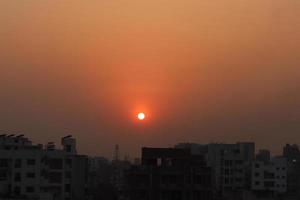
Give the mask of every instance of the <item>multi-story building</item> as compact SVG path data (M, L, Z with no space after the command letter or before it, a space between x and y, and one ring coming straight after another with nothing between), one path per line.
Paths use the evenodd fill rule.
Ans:
M109 160L103 157L90 157L88 158L89 168L89 172L95 172L101 170L101 167L102 169L104 165L105 166L109 165Z
M17 199L26 199L73 200L81 200L85 199L85 191L87 175L87 156L77 155L76 148L76 140L71 136L69 136L62 138L62 149L56 149L54 143L48 143L45 148L41 145L35 145L28 139L22 135L18 136L10 135L1 135L0 140L0 196L3 200L4 198Z
M111 181L113 174L113 169L112 164L108 159L101 157L89 157L89 163L88 184L88 190L89 200L100 200L98 199L110 200L117 199L118 195L116 188L114 186Z
M287 190L287 162L285 158L281 157L275 157L268 161L261 161L257 160L252 163L252 169L251 176L252 174L251 189L259 196L266 196L264 195L272 196L276 196L282 194L284 194Z
M250 168L251 163L254 159L255 155L255 147L254 143L238 143L234 144L208 144L208 153L207 155L208 165L212 167L214 172L216 188L222 191L230 191L247 188L249 187L249 179L247 175L247 170L249 166Z
M260 149L258 153L256 155L256 160L258 161L269 162L271 158L271 154L269 150L265 149Z
M283 155L287 160L287 169L288 167L287 176L287 187L288 191L287 192L290 199L300 199L300 151L298 145L294 144L295 145L286 144L286 145L283 149Z
M177 148L184 148L191 149L191 152L195 155L204 155L206 159L208 166L212 167L213 178L213 182L216 193L216 197L220 196L223 197L234 198L239 199L242 194L243 190L250 189L251 183L250 177L251 179L250 171L252 162L255 158L255 144L253 143L220 144L218 143L206 144L208 145L186 143L182 143L175 146Z
M200 156L196 156L191 154L189 149L163 148L142 148L142 164L134 166L130 169L126 171L125 177L127 181L127 197L131 200L204 200L208 200L212 199L211 168L207 167L204 158Z

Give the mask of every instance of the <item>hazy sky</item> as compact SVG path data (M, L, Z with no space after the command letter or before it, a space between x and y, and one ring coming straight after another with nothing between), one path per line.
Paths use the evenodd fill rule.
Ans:
M200 143L215 142L255 141L258 147L270 148L277 154L286 142L300 143L300 0L122 0L0 0L0 130L7 133L22 133L40 143L51 141L59 142L60 137L67 134L73 134L78 140L80 152L95 155L111 156L115 143L120 145L122 155L126 154L137 155L141 146L170 146L180 142L196 142ZM136 120L135 115L140 111L146 112L147 118L142 124Z

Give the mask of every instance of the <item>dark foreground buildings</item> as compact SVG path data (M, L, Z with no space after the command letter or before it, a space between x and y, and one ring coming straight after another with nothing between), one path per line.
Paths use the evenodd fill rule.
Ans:
M161 148L142 148L142 161L141 165L132 166L132 168L126 171L125 174L127 186L126 199L135 200L211 200L213 196L212 189L212 179L211 168L206 166L206 163L203 157L198 155L192 155L189 149Z
M289 145L285 146L283 155L279 156L271 157L270 152L266 150L261 150L256 154L255 143L245 143L227 144L208 144L204 145L187 143L176 145L175 148L142 148L142 156L140 165L133 165L130 169L125 171L124 181L125 181L124 195L119 199L134 200L204 200L208 199L221 200L300 200L300 152L297 145Z
M294 144L294 145L287 144L283 149L283 155L287 160L287 195L289 199L295 200L299 200L300 198L300 151L298 146Z
M201 144L185 143L179 144L172 148L142 148L142 159L136 159L133 164L128 159L121 160L117 155L112 162L102 157L89 157L77 154L76 141L72 136L62 137L62 148L56 148L53 142L45 145L34 144L28 139L22 135L0 135L0 200L300 200L300 151L298 146L287 144L283 149L283 154L278 156L272 156L267 149L255 151L255 144L250 142L243 142L232 144Z
M222 144L214 143L205 145L184 143L176 145L175 147L181 149L190 149L193 155L202 155L206 160L207 164L212 170L212 176L214 196L215 199L241 199L245 196L245 192L251 189L251 164L255 158L255 147L254 143L250 143L242 142L244 143L228 144Z
M45 146L32 144L33 143L22 135L17 136L11 135L0 135L0 199L5 200L86 200L87 168L87 156L78 155L76 149L76 141L72 136L62 137L62 149L56 149L54 143L49 143Z

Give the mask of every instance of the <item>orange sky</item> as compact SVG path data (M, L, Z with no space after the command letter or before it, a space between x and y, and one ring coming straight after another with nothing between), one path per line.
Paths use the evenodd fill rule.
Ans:
M136 155L141 146L168 146L185 141L204 143L215 141L234 142L242 140L255 140L259 147L271 148L276 154L285 142L300 142L300 92L300 0L294 0L183 0L108 0L62 0L58 1L48 0L1 0L0 8L0 130L14 133L23 132L36 141L43 142L50 140L58 141L59 136L70 133L78 138L81 152L111 156L114 144L119 143L123 153ZM138 111L146 112L148 118L140 125L134 118Z

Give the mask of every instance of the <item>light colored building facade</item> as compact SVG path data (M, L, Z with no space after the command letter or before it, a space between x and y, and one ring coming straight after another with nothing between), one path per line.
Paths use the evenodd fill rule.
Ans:
M234 144L208 144L208 153L207 155L208 165L212 167L214 172L215 182L216 187L220 192L228 191L232 191L242 189L246 189L250 186L250 181L247 174L253 160L255 156L255 147L254 143L238 143Z
M280 157L275 157L268 162L260 161L256 161L252 163L252 170L251 174L252 174L251 188L253 191L260 192L271 192L275 195L278 194L282 194L286 192L287 190L287 163L286 158Z
M1 135L0 140L0 194L2 199L25 199L25 198L41 200L81 200L85 199L85 190L87 175L87 157L85 156L77 155L76 148L76 141L73 137L69 136L62 138L62 149L56 149L53 143L48 143L45 148L41 145L35 145L29 140L22 135L16 137L12 135L9 136Z
M182 143L175 146L177 148L187 148L191 150L192 154L199 155L203 155L206 157L207 165L212 168L214 186L217 192L216 196L235 196L238 200L242 193L246 190L250 189L251 185L251 170L251 164L255 159L255 144L251 142L241 142L239 143L230 144L218 143L213 143L205 145L189 143Z

